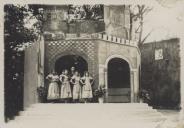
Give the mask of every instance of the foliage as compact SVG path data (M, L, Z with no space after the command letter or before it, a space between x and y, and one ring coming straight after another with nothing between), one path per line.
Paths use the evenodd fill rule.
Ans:
M35 42L33 41L37 39L37 36L34 30L35 29L25 27L25 19L30 16L31 10L30 12L27 6L25 6L8 4L4 6L4 14L5 12L4 19L4 31L5 61L5 111L5 115L10 118L14 116L19 110L23 109L23 90L24 62L24 53L23 48L25 44Z
M103 5L69 5L68 15L67 20L68 18L68 22L76 22L78 20L98 20L103 18Z
M105 87L100 85L101 86L97 87L99 88L94 91L94 96L101 97L103 97L105 94L107 90L106 91Z

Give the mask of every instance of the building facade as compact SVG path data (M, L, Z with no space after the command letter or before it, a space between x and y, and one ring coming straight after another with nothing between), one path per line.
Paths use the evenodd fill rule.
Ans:
M36 90L37 86L48 86L48 82L44 79L49 72L56 71L59 75L63 69L70 69L73 65L82 75L84 71L89 71L95 82L93 88L94 89L98 88L98 86L102 85L106 87L107 91L105 98L105 102L138 102L139 84L140 53L136 42L128 40L128 34L129 28L125 26L129 23L127 15L128 11L126 6L104 6L104 18L100 20L96 21L88 20L82 20L75 22L66 22L65 16L67 12L67 6L46 6L44 13L45 22L44 29L44 39L40 42L39 42L35 48L35 50L38 54L39 62L34 70L38 72L38 77L37 84L32 85L31 80L26 78L25 83L28 88L31 86L36 89L31 90ZM37 97L35 93L35 98L29 100L29 97L32 97L31 92L26 91L25 95L30 95L24 102L25 106L27 106L31 103L38 102L36 99ZM25 67L25 73L28 73L28 69L33 67ZM29 54L25 57L29 58ZM24 77L30 77L29 75Z
M123 103L128 102L139 102L139 89L148 89L151 87L155 93L155 99L160 102L165 103L172 103L169 101L174 101L173 105L177 106L181 103L181 107L183 108L183 87L180 83L180 54L179 39L174 39L146 44L142 47L140 52L136 42L129 40L129 11L127 6L104 6L104 18L98 21L86 20L82 20L75 22L67 22L66 17L68 6L50 6L44 6L44 17L45 21L43 29L44 35L41 41L37 42L25 49L24 80L24 94L23 98L24 102L24 109L32 104L40 102L38 99L37 87L42 86L48 86L48 82L44 79L50 72L55 71L60 74L63 69L68 69L73 65L82 75L84 71L89 71L95 81L93 89L94 89L101 85L105 86L107 90L105 97L105 102L110 103L115 103L119 102ZM1 99L0 108L1 113L0 118L0 123L4 123L4 110L5 106L3 102L5 98L4 91L5 86L2 86L0 90L1 94ZM141 88L138 82L141 74ZM181 110L181 117L183 120L183 109ZM143 68L139 68L141 64Z

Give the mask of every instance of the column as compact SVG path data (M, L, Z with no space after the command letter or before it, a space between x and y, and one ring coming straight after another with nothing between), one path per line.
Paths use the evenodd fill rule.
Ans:
M134 72L132 71L130 71L130 87L131 91L130 89L131 93L131 97L130 95L131 99L131 103L134 102Z
M139 88L139 80L138 71L136 71L138 70L134 71L134 102L138 102Z
M105 95L105 101L108 102L108 79L107 68L105 66L104 71L104 75L105 87L107 91Z
M0 73L0 124L1 126L0 127L3 127L2 124L4 124L4 71L3 73L4 69L4 48L3 50L4 46L4 43L0 43L0 47L1 49L0 54L1 58L0 65L0 69L2 73ZM3 17L2 15L4 14L3 9L3 4L0 5L1 9L1 13L0 14L3 14L0 16L0 20L3 21ZM0 33L2 33L0 37L1 42L4 42L3 37L4 36L3 33L3 29L0 29ZM1 21L0 26L3 26L4 23L2 22Z
M138 102L139 88L139 77L138 70L136 69L132 69L130 72L130 82L131 86L130 84L131 92L131 102Z
M103 65L99 65L99 85L105 85L105 79L104 70L105 66Z

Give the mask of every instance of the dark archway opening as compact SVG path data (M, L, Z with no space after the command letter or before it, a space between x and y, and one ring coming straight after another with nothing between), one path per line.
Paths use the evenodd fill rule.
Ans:
M65 69L69 70L70 72L71 67L75 67L76 70L79 71L79 72L82 76L85 70L86 72L88 69L88 65L85 59L80 56L76 55L65 55L67 56L63 56L56 61L55 66L55 70L58 74L62 74L60 73Z
M130 86L130 72L129 65L125 60L118 58L114 58L110 60L108 64L108 87L111 88L129 88Z
M120 58L114 58L110 60L108 64L108 96L109 102L130 102L130 70L128 62Z

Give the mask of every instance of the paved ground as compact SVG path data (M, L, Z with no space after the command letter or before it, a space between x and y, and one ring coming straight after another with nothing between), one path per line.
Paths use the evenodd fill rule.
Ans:
M18 114L20 115L16 117L15 120L12 120L8 123L6 128L52 128L50 127L57 128L63 128L61 127L68 128L159 128L160 124L165 121L165 117L154 109L146 104L142 103L137 103L115 104L61 104L55 104L50 103L46 104L35 104L31 106Z
M53 117L54 119L53 125L58 123L61 124L62 121L67 126L71 123L65 123L69 120L73 119L72 123L73 122L76 126L69 126L73 128L76 128L77 123L80 128L81 128L80 118L76 118L80 115L85 118L82 119L83 124L89 125L92 120L95 121L88 128L92 127L92 128L96 127L95 124L104 124L104 128L111 128L115 126L116 123L116 128L120 127L122 128L122 126L126 128L184 128L184 119L182 123L180 120L181 115L180 111L174 110L153 110L149 107L144 104L115 104L117 105L109 104L102 104L94 105L86 104L81 106L79 105L72 105L48 104L46 105L42 104L38 104L33 106L26 111L22 112L21 116L17 117L16 116L16 121L10 121L10 126L14 126L9 128L24 128L22 123L29 123L30 121L30 125L26 125L26 126L30 126L36 124L36 123L40 124L40 127L42 125L40 121L46 122L50 122ZM164 116L164 120L163 123L157 127L155 123L159 121L161 121L162 122L160 117L159 115L161 112ZM65 118L62 118L61 114L59 113L66 114ZM71 111L61 111L66 108ZM47 125L45 126L49 127L51 126ZM20 127L20 123L22 126L23 127ZM91 115L92 116L87 116L87 115ZM74 116L72 115L76 115L76 117ZM83 111L83 113L80 112ZM159 114L157 113L160 112ZM184 113L183 116L184 118ZM97 115L99 116L94 116ZM122 116L125 115L127 116ZM166 121L165 119L166 116Z
M156 110L162 113L167 119L162 126L162 128L184 128L184 121L181 122L180 119L180 111L176 110Z

